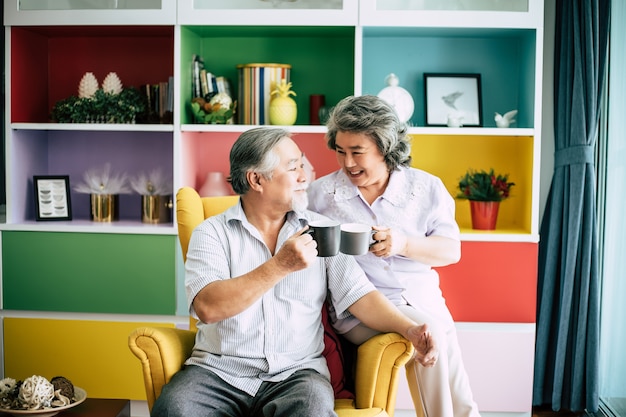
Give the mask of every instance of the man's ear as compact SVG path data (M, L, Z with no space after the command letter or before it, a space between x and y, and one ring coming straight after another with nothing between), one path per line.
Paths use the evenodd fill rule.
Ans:
M261 180L261 175L255 172L253 172L249 171L246 175L247 180L250 186L250 188L256 191L260 191L262 189Z

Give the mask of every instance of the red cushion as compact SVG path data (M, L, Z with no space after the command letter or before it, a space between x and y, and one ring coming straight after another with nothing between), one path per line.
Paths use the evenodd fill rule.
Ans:
M331 381L336 399L354 399L355 395L346 388L346 378L344 372L344 359L339 338L332 327L328 319L328 314L326 305L323 306L322 313L322 319L324 327L324 337L325 347L323 354L327 362L331 377Z

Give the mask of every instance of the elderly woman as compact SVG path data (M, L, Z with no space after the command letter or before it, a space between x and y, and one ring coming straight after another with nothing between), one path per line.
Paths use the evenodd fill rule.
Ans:
M453 320L440 290L438 273L432 268L457 263L460 258L460 233L454 217L454 201L439 178L424 171L410 167L410 148L406 125L400 122L394 109L383 100L375 96L346 97L334 108L328 120L327 146L336 152L340 169L313 182L309 189L309 208L344 223L369 223L376 232L369 253L355 257L372 283L407 316L418 322L428 323L439 346L439 359L434 367L426 368L413 361L407 365L407 378L416 409L422 405L427 416L434 417L479 416L464 366ZM335 328L353 343L360 344L378 332L368 328L353 317L334 321Z

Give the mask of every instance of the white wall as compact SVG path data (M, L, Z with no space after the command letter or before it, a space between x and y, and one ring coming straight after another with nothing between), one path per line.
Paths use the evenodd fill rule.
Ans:
M540 207L539 216L541 223L553 174L554 166L554 102L553 98L554 64L554 45L555 27L554 29L556 2L555 0L545 0L544 7L544 36L543 61L544 65L543 74L542 127L541 150L540 179Z

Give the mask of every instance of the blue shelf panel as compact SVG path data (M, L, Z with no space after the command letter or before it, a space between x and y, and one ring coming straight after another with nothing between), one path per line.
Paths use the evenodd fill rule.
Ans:
M518 109L516 128L534 128L535 56L535 40L536 34L534 30L482 30L452 29L396 28L365 28L363 35L363 71L362 94L376 94L385 87L384 80L389 73L394 73L400 78L400 85L409 91L415 101L415 110L410 122L414 126L425 126L423 73L475 73L481 74L483 118L483 127L495 127L494 115L496 111L502 114L513 109Z

